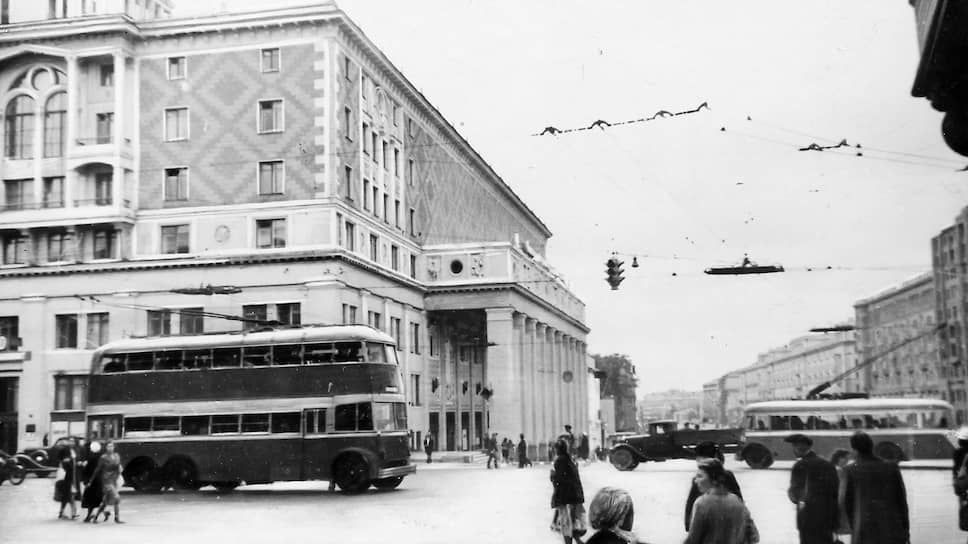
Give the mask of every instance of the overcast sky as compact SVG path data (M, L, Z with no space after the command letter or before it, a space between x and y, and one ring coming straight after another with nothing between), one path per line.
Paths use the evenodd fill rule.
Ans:
M728 371L755 362L758 353L783 345L812 327L852 318L854 303L930 268L930 238L950 223L968 200L968 173L954 172L968 161L945 148L940 135L941 115L910 93L918 57L913 8L904 0L781 2L774 0L611 1L345 0L338 3L554 232L547 255L587 306L590 353L627 353L637 365L641 392L679 388L694 389ZM530 136L549 125L563 129L586 126L599 119L613 122L693 109L704 101L711 108L695 114L600 130L541 137ZM783 264L789 272L774 276L712 277L701 274L708 265L741 262L744 252L760 264ZM194 15L229 5L235 11L309 2L180 0L175 15ZM612 250L625 255L626 280L617 292L604 283L604 264ZM800 152L809 143L829 145L844 139L863 148ZM639 256L640 268L630 268L632 254Z

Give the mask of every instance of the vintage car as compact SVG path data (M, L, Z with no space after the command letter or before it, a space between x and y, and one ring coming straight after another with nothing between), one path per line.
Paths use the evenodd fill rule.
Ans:
M78 451L82 451L83 437L75 436L66 436L58 439L50 446L42 448L27 448L20 454L26 456L33 460L35 464L50 467L54 467L56 469L61 451L65 448L72 446Z
M625 471L633 470L642 462L695 457L694 449L699 443L708 441L716 443L724 454L737 451L741 444L742 429L712 429L708 430L688 429L678 429L678 422L670 420L660 420L648 423L648 433L623 437L614 444L610 452L610 461L618 470Z

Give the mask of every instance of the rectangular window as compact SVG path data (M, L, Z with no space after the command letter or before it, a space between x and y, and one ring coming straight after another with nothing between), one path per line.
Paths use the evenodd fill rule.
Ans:
M341 431L373 431L372 405L369 403L354 404L340 405L336 406L334 414L334 430L338 432Z
M395 126L399 126L400 109L400 105L393 101L392 105L392 109L393 125Z
M242 416L241 431L244 433L269 433L269 414L244 414Z
M415 133L415 124L413 119L408 117L407 122L407 127L408 133L410 137L414 137Z
M358 308L354 305L344 304L342 306L342 320L343 324L357 324L357 312Z
M375 262L378 261L378 236L371 234L369 238L370 244L369 243L370 255L370 259Z
M170 336L171 332L171 310L147 310L147 336Z
M257 304L253 305L244 305L242 311L243 316L247 321L243 322L243 329L251 329L260 327L265 325L265 322L268 321L268 306L265 304Z
M109 313L91 313L87 314L86 349L93 349L101 346L107 343L109 339Z
M28 251L27 239L16 234L3 237L3 264L7 265L14 264L22 264L26 263L26 258Z
M343 71L345 79L351 80L351 66L352 66L350 58L346 56L343 56Z
M343 228L343 215L340 213L336 213L337 233L337 241L339 246L343 247L345 242L343 241L345 240Z
M344 122L345 138L349 141L353 141L352 132L354 125L352 122L352 110L348 107L344 107Z
M318 434L326 432L326 408L318 408L316 409L308 409L304 411L305 415L305 434Z
M372 153L371 152L369 141L369 138L365 137L369 132L369 124L363 121L362 126L362 134L364 135L363 142L363 153L368 156Z
M93 229L94 244L93 259L110 259L115 258L114 251L116 237L116 233L112 226L104 228L97 228Z
M361 74L361 97L364 102L368 99L369 79L366 74Z
M375 183L372 188L372 194L373 214L378 217L378 210L379 188Z
M410 323L410 336L409 341L410 353L419 354L420 352L420 347L419 342L420 334L419 323Z
M56 348L77 348L78 319L76 314L72 314L55 315L55 328L56 340L55 344Z
M381 158L384 170L389 171L390 169L389 165L390 159L389 149L388 142L384 140L381 145L382 145Z
M409 393L410 403L413 406L421 406L420 383L420 374L412 373L410 376L410 389Z
M186 68L187 64L186 57L182 56L177 57L168 57L168 80L178 80L185 79L186 75Z
M348 221L345 224L346 234L345 248L350 251L355 251L355 225Z
M372 159L374 163L378 163L378 157L377 153L378 147L378 135L374 130L370 135L371 140L372 152Z
M4 180L5 200L5 210L20 210L25 208L32 200L32 180L24 179L19 180Z
M391 245L391 268L395 271L399 271L399 248L395 245Z
M43 203L43 208L60 208L64 207L64 196L63 191L64 177L49 177L43 179L44 186Z
M271 100L260 100L258 104L259 116L259 121L258 132L263 133L282 132L284 129L284 118L283 101L279 99Z
M344 169L344 181L343 185L344 189L344 196L347 200L351 202L353 201L352 180L352 168L347 165Z
M269 219L267 220L256 220L256 242L257 248L263 249L270 248L282 248L286 247L286 219Z
M393 153L393 171L395 177L399 177L400 173L400 151L398 148L394 148Z
M275 413L271 414L271 433L296 433L300 432L300 414L297 412L287 412L285 413ZM323 428L325 431L325 409L322 409L324 415L322 420L323 422Z
M16 351L19 346L19 316L4 316L0 318L0 335L6 339L6 344L1 351ZM11 408L3 411L14 411L18 408ZM0 405L0 409L4 408Z
M370 196L370 184L369 180L365 179L363 181L363 208L368 211L371 209Z
M165 168L164 191L164 197L166 201L184 201L188 199L188 168L184 167L179 167L175 168Z
M51 96L47 101L44 114L44 157L63 157L66 126L65 125L67 104L66 93L58 93ZM9 127L17 130L16 123L11 123L15 126ZM14 121L18 117L14 117L8 121Z
M401 228L401 203L399 199L396 199L394 203L394 222L396 228Z
M259 162L259 174L258 185L260 195L284 194L284 161L279 160L273 161L263 161Z
M211 422L211 434L231 434L239 432L239 424L240 416L236 415L213 415Z
M112 142L113 122L114 112L96 113L96 144L107 144Z
M170 225L161 227L161 254L185 254L189 253L189 225L185 224L181 225Z
M402 349L401 338L401 319L394 317L390 317L390 328L389 333L393 338L395 342L398 351Z
M113 174L109 172L95 173L95 204L100 206L103 205L111 205L113 200L112 196Z
M412 236L416 235L415 222L415 209L410 207L409 214L409 231Z
M410 274L411 278L416 279L417 275L416 268L417 270L416 259L416 255L411 254L410 257Z
M436 328L430 327L428 330L428 342L429 354L431 357L435 357L439 355L438 350L438 345L437 332Z
M84 410L86 406L87 380L87 376L80 376L60 375L54 377L55 383L55 395L54 410Z
M284 303L276 305L277 313L277 320L284 325L290 325L295 326L301 324L301 307L300 303Z
M382 207L383 217L385 223L389 224L389 209L390 211L389 202L389 195L384 193L383 198L383 203Z
M378 312L369 311L367 318L368 325L376 329L382 329L382 314Z
M202 315L203 307L196 307L194 308L184 308L179 310L179 333L182 335L195 335L204 333L204 316Z
M174 141L187 140L189 137L189 111L187 107L171 108L165 109L165 141Z
M408 162L407 183L412 186L414 182L414 168L415 164L414 159L409 159Z
M263 73L270 72L276 72L280 71L281 65L281 57L279 48L268 48L266 49L262 49L261 54L261 70Z
M70 242L70 236L65 232L50 231L47 235L47 262L60 262L68 260L68 245Z
M102 64L99 68L99 81L101 87L114 87L114 64Z

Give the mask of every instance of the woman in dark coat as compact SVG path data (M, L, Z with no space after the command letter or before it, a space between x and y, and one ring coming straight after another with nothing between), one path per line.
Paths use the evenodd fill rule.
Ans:
M565 544L570 544L573 540L581 544L581 537L586 531L583 488L577 467L570 455L568 441L559 439L555 444L556 457L550 477L554 488L552 498L551 505L555 512L551 529L561 533Z
M65 475L63 479L55 482L55 495L60 504L58 519L67 519L64 513L65 507L70 504L71 520L78 518L74 496L77 491L79 494L79 484L77 472L77 461L76 454L72 448L69 447L61 450L60 454L59 467L64 470Z
M81 507L87 509L87 514L83 522L88 523L92 521L94 514L94 510L99 507L103 497L103 491L101 480L92 478L97 466L101 454L100 443L93 442L89 445L83 469L83 481L88 482L83 493Z
M855 452L855 462L846 468L845 510L851 526L851 544L907 544L910 540L909 513L905 487L900 470L896 463L884 461L873 454L873 442L870 436L859 430L851 438L850 443Z

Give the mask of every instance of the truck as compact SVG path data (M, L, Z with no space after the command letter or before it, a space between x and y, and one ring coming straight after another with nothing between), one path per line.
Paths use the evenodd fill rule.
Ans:
M678 422L671 420L658 420L647 423L647 433L624 437L618 440L610 451L610 461L614 467L621 471L632 471L642 462L651 461L661 462L670 459L691 459L695 457L695 446L706 441L717 443L722 453L734 453L740 449L742 438L742 429L736 428L702 430L698 429L678 429Z

